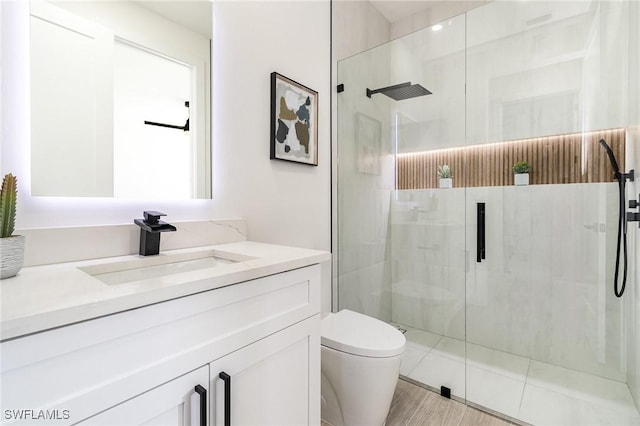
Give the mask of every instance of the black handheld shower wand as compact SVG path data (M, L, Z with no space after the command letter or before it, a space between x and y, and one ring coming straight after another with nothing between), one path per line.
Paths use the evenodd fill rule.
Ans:
M627 223L625 215L626 181L628 180L633 181L633 170L628 173L621 173L613 152L603 138L599 142L608 154L611 163L614 170L614 176L618 182L619 194L619 209L618 228L617 243L616 258L614 278L614 292L617 297L621 297L624 292L626 284L627 274ZM621 243L623 246L623 275L621 288L618 291L618 285Z
M615 158L615 156L612 150L603 138L599 142L605 150L608 155L616 176L616 179L619 179L618 176L620 173L618 164Z

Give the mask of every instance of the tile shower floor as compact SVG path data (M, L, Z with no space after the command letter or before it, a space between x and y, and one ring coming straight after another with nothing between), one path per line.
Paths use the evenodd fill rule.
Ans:
M640 425L640 416L626 384L525 358L470 343L466 344L467 365L465 370L465 342L398 324L394 325L406 330L407 344L401 367L401 375L439 390L441 385L449 387L453 395L517 420L537 425Z

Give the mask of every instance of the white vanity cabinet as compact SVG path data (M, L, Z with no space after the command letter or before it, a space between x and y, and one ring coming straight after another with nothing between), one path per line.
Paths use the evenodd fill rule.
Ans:
M320 344L316 318L306 320L226 356L210 364L211 386L211 424L217 426L232 425L272 425L276 426L293 425L318 424L320 416L319 409L320 398L314 391L319 387L320 374L309 374L309 371L316 371L315 363L319 362L319 354L317 350Z
M7 416L7 410L31 410L35 413L53 413L66 418L44 422L48 424L126 425L137 424L159 424L200 425L200 396L194 391L197 384L206 391L208 425L224 425L225 401L230 404L231 424L296 424L320 424L320 264L309 266L91 320L2 342L0 346L0 373L2 424L43 424L42 420L16 421L14 416ZM218 376L225 371L231 379L231 391L225 400L223 381Z
M84 426L119 426L142 425L157 425L170 426L199 425L204 426L208 424L207 399L208 395L207 388L209 377L209 368L205 366L186 374L123 403L118 405L79 423Z

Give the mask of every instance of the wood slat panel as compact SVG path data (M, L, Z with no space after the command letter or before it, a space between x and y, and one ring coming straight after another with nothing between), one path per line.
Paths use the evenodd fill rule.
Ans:
M398 189L438 188L437 170L439 165L448 164L451 169L454 187L504 186L513 185L514 181L511 165L519 161L529 161L531 166L530 184L557 184L613 181L613 169L605 152L599 144L599 139L604 139L611 147L616 156L621 170L625 171L625 129L613 129L602 131L562 135L472 146L464 148L428 151L408 154L401 154L397 156Z

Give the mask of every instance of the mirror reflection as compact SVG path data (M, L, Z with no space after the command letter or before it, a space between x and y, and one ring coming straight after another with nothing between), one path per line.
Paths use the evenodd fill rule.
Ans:
M41 1L31 0L31 110L32 114L31 161L32 196L105 197L163 199L211 198L210 94L211 40L211 3L207 1L142 1Z

